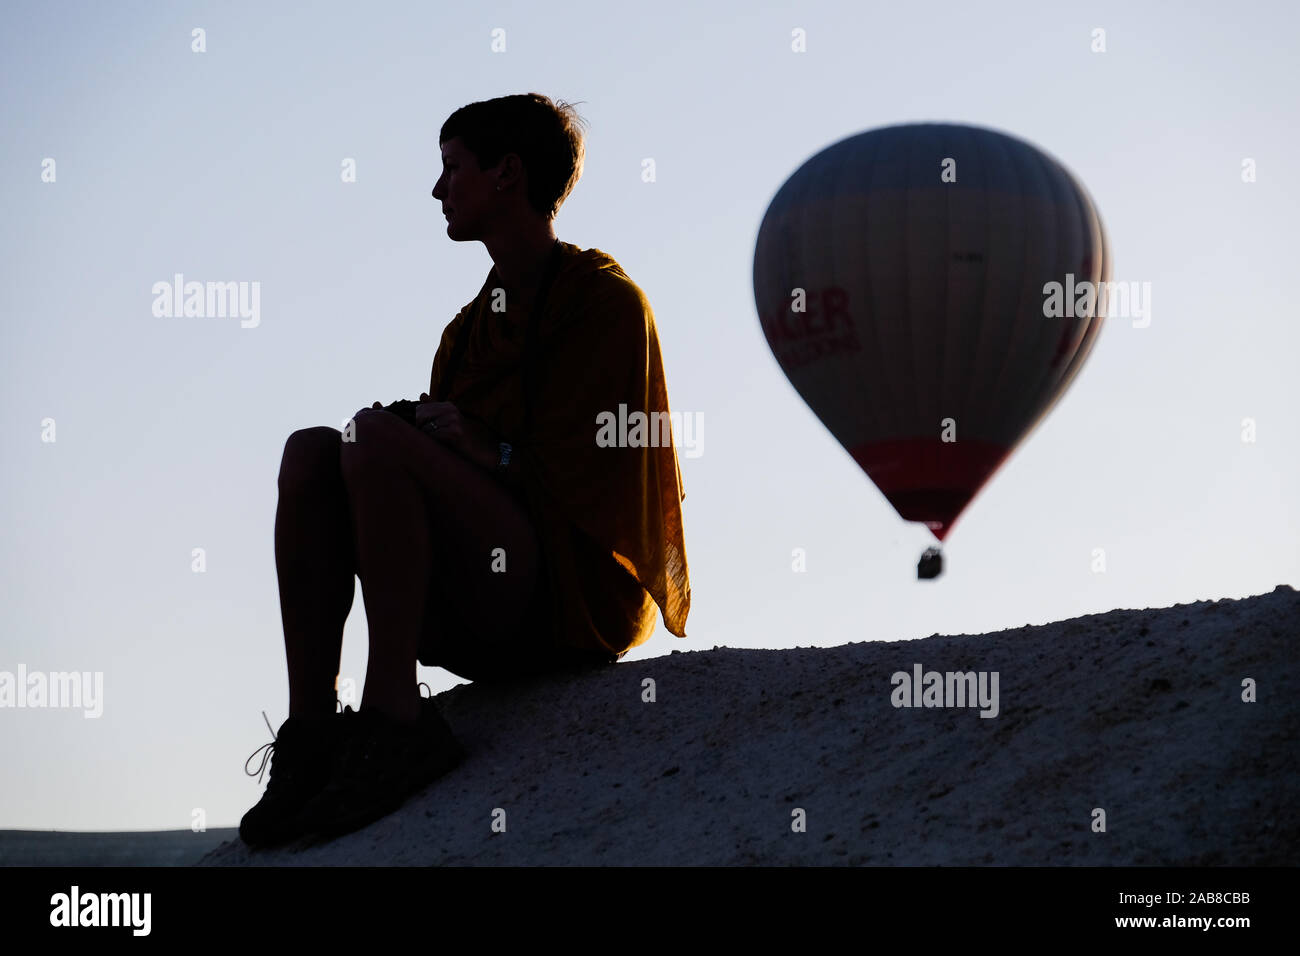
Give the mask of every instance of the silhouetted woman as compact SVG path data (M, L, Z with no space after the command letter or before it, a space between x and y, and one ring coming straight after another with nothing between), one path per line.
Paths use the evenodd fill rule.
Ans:
M434 188L453 241L483 241L494 264L479 293L446 327L433 362L429 391L419 399L359 410L344 432L326 426L298 430L286 442L278 480L275 549L289 678L289 716L277 733L267 791L241 822L241 837L253 846L281 843L307 833L345 833L383 816L459 761L463 753L431 699L422 703L413 674L417 660L475 681L519 677L577 665L612 663L651 636L659 611L669 631L682 638L691 599L679 502L684 500L653 313L640 290L608 254L558 241L552 219L581 175L585 145L572 107L531 93L474 103L455 111L440 130L443 171ZM361 581L369 628L369 660L360 710L336 714L335 690L344 624L352 603L355 574Z

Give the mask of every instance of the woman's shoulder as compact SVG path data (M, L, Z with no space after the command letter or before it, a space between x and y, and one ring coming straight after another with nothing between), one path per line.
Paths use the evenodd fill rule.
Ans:
M653 321L650 304L643 290L628 275L613 257L598 248L580 250L573 246L576 251L568 269L561 299L565 306L582 317L598 318L603 322L616 321L642 326Z
M574 279L592 283L612 284L623 283L635 285L620 264L613 256L601 249L594 247L583 249L576 245L562 242L561 245L566 254L565 266L562 273Z

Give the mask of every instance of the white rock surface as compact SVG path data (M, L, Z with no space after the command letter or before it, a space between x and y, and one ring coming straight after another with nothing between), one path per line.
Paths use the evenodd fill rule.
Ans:
M380 822L333 841L252 852L236 839L207 854L207 865L725 864L1014 865L1294 865L1300 861L1300 660L1300 595L1284 584L1265 596L1144 610L1123 610L987 634L788 650L712 649L617 665L603 672L497 686L461 685L440 696L442 711L471 754L466 763ZM917 663L926 670L999 672L999 714L982 719L976 709L893 707L891 675ZM1106 832L1092 832L1094 807L1106 811ZM795 808L806 812L807 832L791 832ZM1257 703L1244 703L1242 681L1257 683ZM506 813L506 833L491 832L495 808ZM646 678L655 680L655 703L641 700Z

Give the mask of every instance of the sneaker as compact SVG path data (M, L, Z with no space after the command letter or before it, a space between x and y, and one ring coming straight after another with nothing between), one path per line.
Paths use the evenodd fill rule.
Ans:
M410 797L461 763L466 753L453 736L432 698L423 698L415 724L400 724L374 709L362 709L356 716L357 730L348 739L332 780L302 810L301 823L305 829L331 837L353 832L395 811Z
M318 718L291 717L284 722L272 741L255 751L246 762L246 774L253 776L247 765L262 752L262 762L257 774L259 782L270 761L270 775L265 792L259 802L244 815L239 830L241 839L251 847L271 846L291 841L305 833L298 818L303 807L329 783L343 743L356 722L357 714L349 705L339 716Z

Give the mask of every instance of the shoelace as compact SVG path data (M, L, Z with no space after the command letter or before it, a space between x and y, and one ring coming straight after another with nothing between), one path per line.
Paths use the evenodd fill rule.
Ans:
M262 776L267 766L276 743L275 731L271 726L264 710L262 714L273 739L259 748L246 760L245 769L247 775L254 776L253 772L248 770L248 764L260 754L262 754L262 760L257 775L259 785L262 781Z
M257 775L259 785L270 761L276 744L276 735L264 710L262 716L272 736L272 740L263 745L247 758L245 765L245 771L248 776ZM422 688L429 693L420 693L421 698L425 700L431 699L433 695L431 686L422 681L417 683L417 689ZM357 713L351 706L343 707L340 700L336 700L336 712L341 710L345 716ZM261 762L257 772L249 770L248 765L261 753Z
M260 754L262 758L256 775L260 784L277 742L276 735L264 710L262 714L273 739L260 747L246 760L245 771L248 776L255 776L254 772L248 769L248 764ZM342 713L345 718L356 713L350 705L342 708Z

